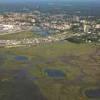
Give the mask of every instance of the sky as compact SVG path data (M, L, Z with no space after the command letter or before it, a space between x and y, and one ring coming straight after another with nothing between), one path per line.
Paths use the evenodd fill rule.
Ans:
M50 2L55 1L56 2L60 1L58 2L62 1L60 2L64 1L68 2L66 1L77 2L75 1L84 2L89 2L87 1L94 2L100 2L100 0L0 0L0 3L3 3L1 2L6 3L14 3L19 2L19 3L23 2L21 3L25 2L23 3L28 2L32 2L36 1L37 2L45 1Z
M31 1L100 1L98 0L0 0L0 2L23 2L28 1L26 2Z

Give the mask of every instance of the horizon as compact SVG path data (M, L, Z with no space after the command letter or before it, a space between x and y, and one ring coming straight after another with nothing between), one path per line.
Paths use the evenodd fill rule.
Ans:
M15 3L13 2L17 3L16 2L20 3L27 2L57 2L55 1L60 2L99 2L99 0L80 0L82 1L78 0L1 0L3 1L0 0L0 3Z

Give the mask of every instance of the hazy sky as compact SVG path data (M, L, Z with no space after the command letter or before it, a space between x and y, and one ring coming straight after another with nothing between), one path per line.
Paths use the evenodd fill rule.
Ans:
M78 1L82 2L85 1L93 1L97 2L100 1L100 0L0 0L0 2L26 2L39 1L75 1L73 2Z
M98 0L0 0L1 2L5 2L3 1L8 2L14 2L18 1L19 2L32 1L100 1Z

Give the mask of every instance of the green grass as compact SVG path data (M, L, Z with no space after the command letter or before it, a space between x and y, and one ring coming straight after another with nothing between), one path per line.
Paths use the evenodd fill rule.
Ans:
M36 37L40 37L40 35L30 31L25 31L27 32L22 32L10 34L0 35L0 40L3 39L10 39L8 40L13 39L20 39L29 38Z
M2 66L0 66L0 69L5 69L12 72L15 70L19 70L23 69L27 70L27 73L29 76L38 78L38 79L34 81L38 86L45 97L49 100L91 100L81 93L89 87L95 87L100 83L99 79L100 71L99 73L100 68L100 66L99 68L100 62L99 64L100 56L96 53L99 53L100 49L100 47L98 44L97 46L93 44L78 44L70 43L66 41L63 42L60 42L42 45L40 45L31 47L7 48L0 48L0 55L6 56L5 57L6 59L2 62L0 62L0 64L2 63ZM56 79L49 77L44 72L44 68L54 69L58 69L64 72L66 76L64 78L60 79ZM15 55L16 56L19 55L26 56L28 59L28 61L24 62L19 62L14 59ZM6 75L2 76L2 80L8 78L10 81L10 77L10 75L12 80L13 76L13 75L9 73L6 73ZM9 76L9 77L5 77L8 76Z

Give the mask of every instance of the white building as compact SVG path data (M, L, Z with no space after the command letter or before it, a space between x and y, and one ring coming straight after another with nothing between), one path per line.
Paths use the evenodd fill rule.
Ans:
M100 29L100 24L98 24L94 27L97 29Z

